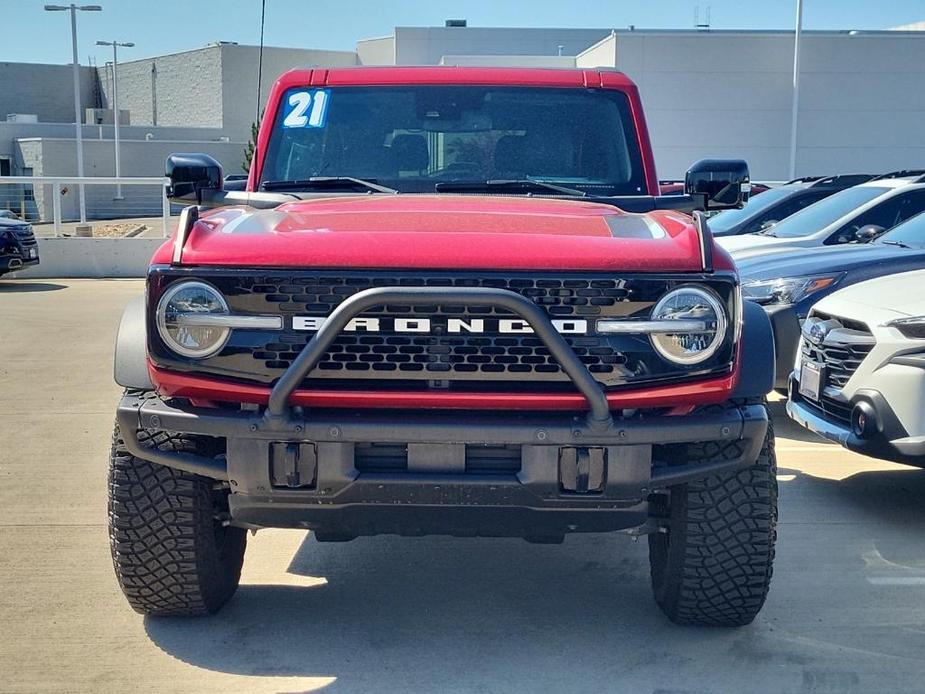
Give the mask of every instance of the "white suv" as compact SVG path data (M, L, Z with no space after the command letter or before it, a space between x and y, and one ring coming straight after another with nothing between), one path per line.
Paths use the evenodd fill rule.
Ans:
M790 384L789 416L803 426L854 451L887 460L925 467L925 291L925 271L915 271L876 279L850 286L823 299L813 307L802 329L802 343Z
M717 239L718 243L738 259L754 254L765 253L776 247L814 247L868 240L925 210L925 175L918 171L911 175L907 172L894 172L838 192L803 209L761 232Z

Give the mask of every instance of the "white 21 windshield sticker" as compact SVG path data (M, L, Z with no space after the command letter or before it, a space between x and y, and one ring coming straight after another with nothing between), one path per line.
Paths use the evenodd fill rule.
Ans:
M315 90L291 92L285 99L283 124L283 128L323 128L325 125L327 109L330 95L329 90L319 89Z

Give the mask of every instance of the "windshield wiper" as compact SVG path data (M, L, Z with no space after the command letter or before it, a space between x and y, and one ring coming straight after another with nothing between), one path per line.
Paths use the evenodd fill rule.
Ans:
M376 181L344 176L317 176L305 179L272 181L266 181L261 184L261 188L266 191L281 190L313 190L317 189L338 190L363 190L380 193L397 194L398 190L380 185Z
M880 243L886 245L896 246L908 249L913 247L901 241L893 240L881 240L877 243Z
M435 192L491 192L496 191L529 193L530 192L552 192L564 195L585 197L587 192L533 179L495 179L483 181L453 181L439 182L435 184Z

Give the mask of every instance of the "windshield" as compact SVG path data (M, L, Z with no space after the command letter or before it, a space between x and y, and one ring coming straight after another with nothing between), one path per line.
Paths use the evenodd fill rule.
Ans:
M741 209L732 209L721 212L708 220L711 230L722 232L727 231L741 223L763 212L794 193L794 186L786 186L770 189L754 197L750 198L748 203Z
M898 225L893 229L875 241L875 243L900 244L915 247L925 247L925 211Z
M534 179L603 195L639 195L648 192L627 95L615 90L428 85L424 86L307 88L290 89L283 95L259 182L302 181L316 177L354 177L406 192L434 192L436 183Z
M788 217L769 229L770 234L776 237L791 238L808 236L820 231L857 208L891 189L885 187L865 186L856 186L836 193Z

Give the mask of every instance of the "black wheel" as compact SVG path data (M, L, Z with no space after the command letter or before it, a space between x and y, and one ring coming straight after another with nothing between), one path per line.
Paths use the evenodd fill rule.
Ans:
M775 550L777 515L777 484L773 426L769 421L768 432L756 461L750 467L671 488L653 502L653 514L663 522L660 532L649 535L649 548L651 579L656 602L671 620L680 624L720 626L741 626L752 622L764 604L770 584ZM738 456L741 450L741 442L693 444L682 447L687 460Z
M134 457L125 448L117 425L114 432L109 475L109 527L111 548L116 576L129 603L137 612L148 615L198 616L215 613L231 598L238 586L246 542L246 530L227 526L227 490L211 479L175 470ZM163 432L139 431L141 442L161 449L212 455L216 453L214 440L199 440Z

